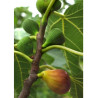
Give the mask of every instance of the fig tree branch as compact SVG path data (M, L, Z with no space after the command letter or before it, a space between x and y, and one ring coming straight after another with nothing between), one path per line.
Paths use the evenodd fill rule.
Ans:
M42 52L45 52L50 50L53 49L57 48L60 49L67 51L80 56L83 56L83 53L69 48L64 46L58 45L51 45L53 46L49 46L43 49L42 48Z
M37 35L37 47L36 54L35 54L31 69L29 77L24 81L24 87L23 87L21 92L18 98L27 98L28 97L30 93L30 89L32 85L37 79L38 78L37 75L39 68L39 64L42 54L42 47L43 41L45 30L47 24L47 20L49 19L47 19L49 15L49 13L53 4L54 4L55 0L51 0L51 1L42 19L40 26L39 33Z

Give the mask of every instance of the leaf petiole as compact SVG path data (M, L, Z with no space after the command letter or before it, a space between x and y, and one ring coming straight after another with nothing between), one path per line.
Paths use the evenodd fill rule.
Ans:
M50 70L57 69L49 65L43 65L39 67L40 69L45 68L52 69Z
M23 57L29 61L31 64L33 61L34 60L30 58L30 57L23 53L18 51L14 51L14 53L19 55Z
M35 39L36 41L36 36L30 36L29 35L30 39Z
M56 45L51 45L53 46L49 46L43 49L42 50L43 53L49 50L56 48L64 50L72 53L80 56L83 56L83 53L69 48L64 46Z

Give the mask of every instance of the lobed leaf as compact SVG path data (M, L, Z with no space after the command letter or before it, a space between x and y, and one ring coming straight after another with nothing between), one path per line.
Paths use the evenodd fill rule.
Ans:
M19 98L18 97L23 87L24 80L29 76L29 72L30 72L31 65L27 60L20 56L16 54L14 56L14 92L15 90L14 96L15 98ZM32 87L31 92L28 98L33 98L32 96L36 96L36 92ZM35 98L37 97L34 97Z
M48 20L48 23L45 36L46 38L48 35L48 33L51 29L56 28L60 28L58 29L62 30L64 36L66 40L65 41L64 46L68 47L69 48L73 49L77 51L83 52L83 8L82 3L78 3L76 4L75 4L71 6L65 11L64 15L62 15L56 12L53 12L50 16ZM76 55L69 52L64 51L64 53L71 75L74 78L71 78L71 83L72 81L71 88L71 93L73 97L74 98L83 98L83 82L82 84L83 78L83 71L81 69L79 62L79 56ZM82 78L80 79L77 78Z

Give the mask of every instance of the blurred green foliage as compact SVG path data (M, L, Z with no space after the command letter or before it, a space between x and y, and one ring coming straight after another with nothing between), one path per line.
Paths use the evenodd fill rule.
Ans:
M34 20L35 21L40 25L40 21L41 17L40 19L39 15L37 15L34 17L32 17L32 12L29 11L29 7L16 7L14 10L14 28L18 28L22 27L22 23L25 19L30 18Z
M14 9L14 28L21 27L22 26L22 22L27 18L31 18L32 17L32 13L28 10L28 7L18 7Z

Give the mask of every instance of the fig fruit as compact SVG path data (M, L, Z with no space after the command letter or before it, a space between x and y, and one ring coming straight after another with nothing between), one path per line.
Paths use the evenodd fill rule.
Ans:
M69 91L70 87L70 80L69 76L66 71L60 69L57 69L53 70L48 70L41 72L43 73L42 78L47 84L49 88L53 91L58 94L64 94Z
M36 5L36 6L38 10L41 14L45 13L46 10L51 0L37 0ZM61 2L58 0L56 0L52 8L52 10L58 10L61 6Z
M65 41L64 35L63 34L61 30L57 28L55 28L51 30L48 35L46 39L46 40L42 46L42 47L46 47L50 45L60 45L64 43Z
M27 19L23 21L23 27L26 32L32 35L36 35L38 33L39 29L39 27L37 23L31 19Z
M43 14L46 10L50 2L50 0L37 0L36 5L37 8L40 13Z
M52 9L55 11L60 9L61 7L61 2L58 0L56 0L56 1L53 6Z
M33 43L32 38L31 40L29 36L27 36L23 38L17 43L17 49L22 52L28 55L32 54L33 52Z

